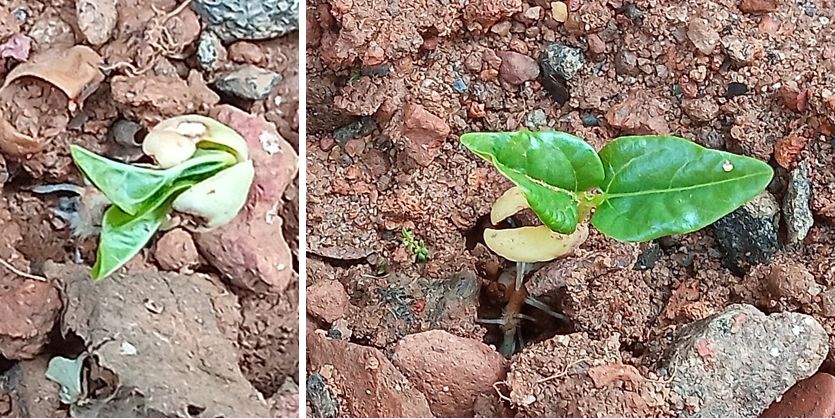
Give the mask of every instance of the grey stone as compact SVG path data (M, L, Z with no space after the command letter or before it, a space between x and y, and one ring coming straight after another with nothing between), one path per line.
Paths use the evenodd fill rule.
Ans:
M798 381L813 375L826 357L829 349L827 332L812 316L798 313L778 313L767 316L751 305L737 304L728 307L722 312L684 326L678 330L662 363L673 375L671 386L679 401L674 407L680 417L757 417L773 402Z
M722 261L725 266L739 273L745 271L750 265L766 263L780 247L778 236L778 227L780 206L777 201L769 192L765 191L730 214L713 223L713 230L721 251L724 255Z
M209 71L217 70L225 59L227 54L225 49L221 42L220 38L213 32L209 31L203 31L198 42L196 54L198 62L202 69Z
M253 100L259 100L266 99L269 95L271 91L282 79L280 74L251 65L247 65L222 76L215 82L216 88L222 92L229 95L241 98Z
M528 113L525 120L525 124L528 129L533 130L539 130L546 126L547 126L547 117L545 111L542 109L535 109Z
M580 49L557 43L548 45L540 58L540 63L542 70L542 74L547 78L553 78L557 76L568 81L577 74L584 65L584 59L582 51Z
M797 243L803 240L808 233L814 222L813 215L809 205L811 192L811 186L808 177L808 163L804 161L799 164L790 174L789 182L783 204L783 212L785 219L787 230L789 243Z
M205 20L208 26L225 42L232 42L238 40L253 40L268 39L278 37L298 29L299 23L299 0L195 0L190 4Z

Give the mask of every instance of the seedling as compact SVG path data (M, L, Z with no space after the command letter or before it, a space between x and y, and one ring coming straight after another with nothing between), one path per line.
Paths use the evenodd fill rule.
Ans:
M529 207L544 225L502 230L486 229L484 233L485 244L494 252L517 263L516 290L521 291L527 263L547 261L570 253L585 241L588 233L585 224L587 220L602 233L619 241L630 242L649 241L660 237L697 231L731 212L763 191L772 179L773 171L768 164L752 158L705 148L686 139L667 135L625 136L611 141L598 153L581 138L562 132L523 132L467 133L460 140L469 149L492 164L516 186L501 196L493 206L490 217L494 224Z
M76 165L88 180L107 197L112 204L104 213L96 261L91 273L93 279L98 280L109 276L137 254L160 228L179 225L197 232L209 231L231 221L244 205L254 176L253 163L249 160L246 141L232 129L210 118L194 115L187 115L163 121L148 134L143 143L143 152L152 158L156 164L149 167L130 165L110 160L76 145L71 146L71 153Z
M401 232L402 236L402 242L407 251L415 255L415 262L426 262L429 258L429 251L423 240L416 239L412 231L404 227Z

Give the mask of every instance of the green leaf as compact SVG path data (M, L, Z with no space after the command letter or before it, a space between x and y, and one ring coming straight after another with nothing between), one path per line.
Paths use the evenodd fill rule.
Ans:
M573 233L578 222L578 198L576 193L600 186L604 179L604 172L602 164L594 149L582 139L566 133L558 132L522 132L476 133L464 134L461 138L462 143L473 152L491 163L502 173L522 189L532 209L546 225L555 231L566 234Z
M165 171L137 167L110 160L76 145L70 145L71 154L76 165L83 174L118 207L128 214L136 214L144 202L165 186L170 180Z
M616 139L605 146L599 153L606 173L603 187L604 199L592 218L592 224L603 233L618 240L631 242L646 241L673 234L681 234L699 230L731 212L763 191L774 175L770 165L756 159L706 148L682 138L670 136L630 136Z
M126 213L116 206L110 206L104 215L97 255L97 259L92 269L91 275L94 280L100 280L112 274L126 263L140 251L160 227L171 205L170 199L138 216L133 216Z
M223 151L199 150L192 158L172 168L161 170L132 166L105 158L76 145L71 145L71 154L76 164L85 176L116 206L129 215L135 215L146 210L150 202L155 202L161 194L167 196L166 189L181 179L189 179L195 182L202 180L221 170L236 163L235 156Z

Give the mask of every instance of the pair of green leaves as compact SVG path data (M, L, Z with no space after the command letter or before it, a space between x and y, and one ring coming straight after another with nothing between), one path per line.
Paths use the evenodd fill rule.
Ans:
M524 132L470 133L462 136L461 141L466 147L495 166L502 173L522 189L530 206L545 225L558 233L571 234L591 208L597 208L590 222L601 232L620 241L635 242L652 240L659 237L697 231L731 212L764 190L773 177L773 170L768 164L752 158L705 148L688 140L672 136L630 136L618 138L609 143L598 153L582 139L563 132Z
M237 160L234 155L222 150L198 150L193 157L176 166L162 170L133 166L107 159L74 144L70 149L74 161L82 173L114 204L106 210L102 223L102 231L96 260L91 273L94 280L105 278L114 272L139 252L161 226L171 208L173 202L179 194L194 185L235 164Z

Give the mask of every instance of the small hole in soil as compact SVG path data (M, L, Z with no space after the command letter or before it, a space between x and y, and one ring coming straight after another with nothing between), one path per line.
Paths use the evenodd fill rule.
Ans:
M515 352L519 351L529 344L542 341L557 335L570 333L574 332L573 325L562 320L557 319L546 313L528 304L524 304L519 312L526 319L520 319L517 331L517 341ZM490 278L483 284L479 298L478 319L501 319L511 295L507 288L495 278ZM505 337L503 326L491 324L483 324L488 331L484 339L484 343L501 347ZM557 313L561 312L559 301L564 297L562 289L559 294L555 293L536 297L537 300L548 306ZM522 346L518 345L521 339Z
M61 356L69 358L76 358L82 354L86 349L83 339L74 333L70 332L67 336L63 336L58 325L50 332L49 342L45 349L45 352L57 356Z
M0 356L0 374L4 373L10 369L15 365L16 361L10 360L2 356Z
M197 416L203 413L206 409L205 407L202 407L194 405L188 405L187 409L187 413L192 417Z
M642 357L646 353L647 347L641 342L633 342L627 343L622 345L621 350L625 352L629 352L633 357L638 358Z

